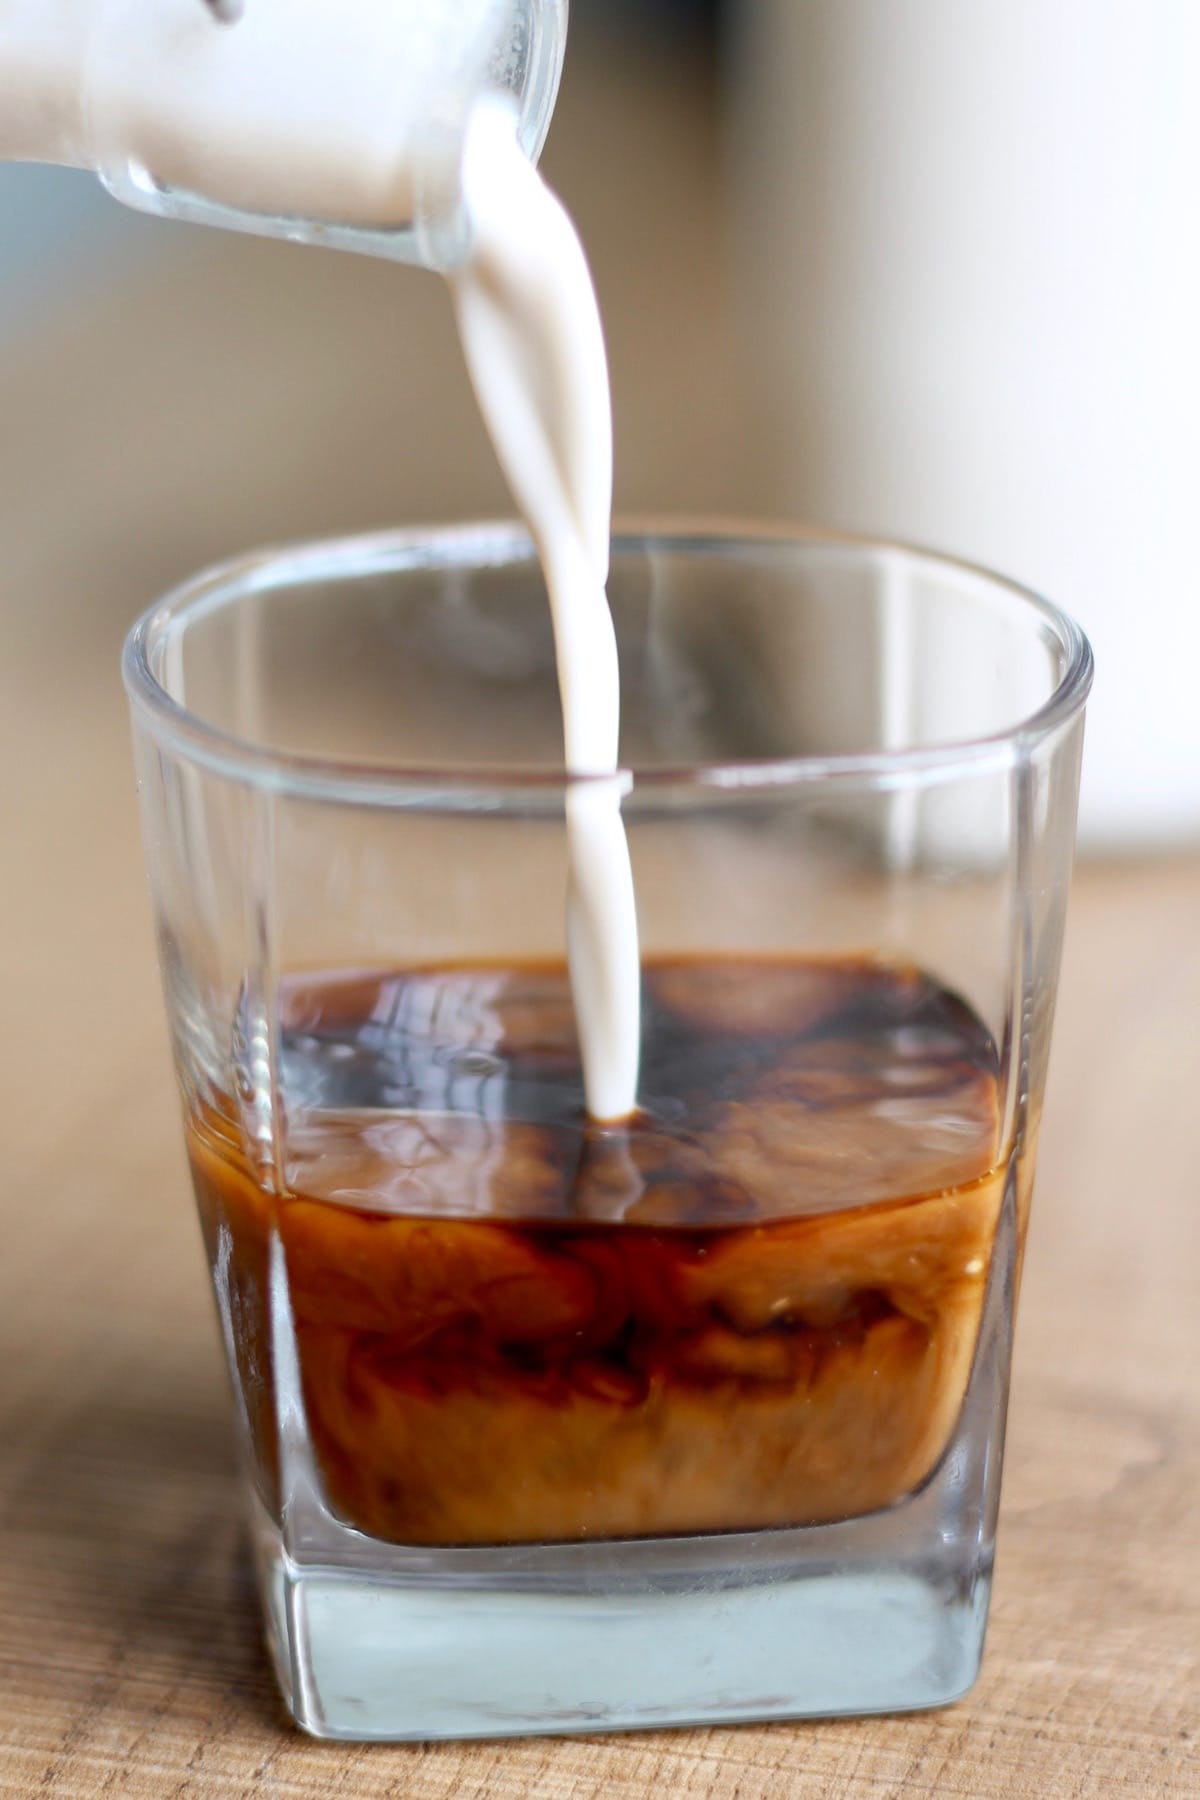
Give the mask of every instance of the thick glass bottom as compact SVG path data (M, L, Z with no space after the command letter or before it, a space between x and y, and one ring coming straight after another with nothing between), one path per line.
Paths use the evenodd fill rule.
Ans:
M963 1695L979 1671L989 1602L1010 1354L1015 1224L1012 1181L1001 1217L973 1369L955 1435L931 1479L898 1506L857 1519L806 1528L648 1540L463 1549L411 1548L378 1542L339 1523L325 1505L307 1441L281 1249L272 1253L272 1328L279 1406L283 1527L258 1508L255 1523L256 1558L270 1645L283 1694L298 1724L319 1737L390 1740L481 1737L905 1710L940 1705Z
M980 1661L990 1586L990 1569L907 1568L881 1554L874 1566L816 1563L804 1533L789 1533L751 1568L737 1539L727 1541L728 1566L713 1567L711 1543L683 1539L674 1574L647 1575L636 1587L615 1579L610 1591L536 1591L472 1581L468 1572L430 1572L427 1580L407 1582L329 1569L299 1569L266 1535L258 1546L269 1633L281 1687L298 1724L319 1737L354 1739L465 1738L901 1710L938 1705L961 1696L974 1681Z

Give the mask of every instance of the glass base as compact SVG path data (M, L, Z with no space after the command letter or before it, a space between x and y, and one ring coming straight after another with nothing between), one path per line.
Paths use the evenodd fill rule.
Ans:
M750 1569L739 1539L723 1540L728 1565L714 1568L712 1542L685 1539L676 1546L676 1570L633 1586L533 1592L484 1582L457 1571L411 1584L333 1570L297 1569L275 1539L260 1542L260 1575L267 1600L268 1632L281 1688L297 1723L318 1737L361 1740L483 1737L901 1710L938 1705L960 1697L979 1671L990 1585L990 1568L978 1567L967 1578L950 1552L945 1569L905 1570L892 1558L850 1569L814 1560L809 1532L789 1533ZM653 1546L625 1545L627 1555Z
M1016 1204L1010 1186L1002 1212L974 1365L956 1432L936 1471L920 1490L895 1507L861 1518L815 1527L687 1538L461 1549L396 1546L375 1541L335 1520L324 1503L306 1438L281 1246L271 1273L276 1384L288 1395L279 1412L284 1528L258 1506L253 1532L268 1638L283 1694L298 1724L318 1737L358 1740L488 1737L907 1710L948 1703L970 1689L980 1665L990 1594L1010 1354Z

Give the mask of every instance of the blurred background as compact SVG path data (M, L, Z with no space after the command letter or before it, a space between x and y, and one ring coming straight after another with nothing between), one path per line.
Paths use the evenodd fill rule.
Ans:
M1200 584L1189 539L1200 477L1200 216L1191 188L1200 159L1200 116L1188 88L1200 58L1200 10L1189 0L1053 0L974 9L940 0L574 0L566 75L543 164L582 227L604 310L613 376L619 509L777 516L913 539L988 563L1044 591L1080 616L1095 641L1101 671L1090 719L1081 828L1086 847L1104 852L1200 841ZM429 276L351 258L168 225L124 212L82 173L0 164L0 485L9 648L51 643L60 624L117 650L123 627L165 585L216 556L295 535L511 510L470 397L441 285Z

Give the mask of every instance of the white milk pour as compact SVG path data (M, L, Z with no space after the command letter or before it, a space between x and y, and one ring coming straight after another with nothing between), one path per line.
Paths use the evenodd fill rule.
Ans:
M566 768L573 775L615 778L572 783L565 798L569 864L567 935L570 976L580 1041L588 1112L599 1121L623 1118L635 1108L640 1030L640 973L634 888L619 800L628 782L618 777L619 689L616 641L606 595L612 490L612 427L607 365L597 302L580 241L568 216L519 147L511 108L487 99L477 105L467 130L463 158L463 193L473 236L467 264L450 278L464 354L496 453L537 547L549 593L563 716Z
M448 18L460 48L474 44L496 12L492 0L451 0L455 13L420 0L359 0L336 7L321 0L254 0L228 36L198 0L157 0L143 12L138 0L0 0L0 154L91 163L101 145L120 146L119 165L145 165L162 178L231 206L376 225L411 217L429 96L421 86L441 70ZM541 557L551 603L568 772L590 778L568 789L568 954L589 1113L599 1121L625 1117L635 1106L639 1042L639 964L633 884L616 777L619 721L618 656L606 597L612 477L612 429L607 367L597 304L581 246L570 221L518 145L513 101L494 96L477 101L468 123L460 171L472 246L466 265L450 277L466 359L496 451Z

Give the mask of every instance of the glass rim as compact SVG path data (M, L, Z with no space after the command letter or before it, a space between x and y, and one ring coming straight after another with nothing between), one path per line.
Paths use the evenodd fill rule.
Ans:
M618 519L612 534L613 557L633 551L737 557L785 550L867 553L972 579L1018 603L1057 647L1062 660L1059 679L1042 705L1004 730L968 738L891 749L620 768L615 775L499 765L476 767L362 762L280 750L225 731L173 699L152 671L151 656L166 630L186 615L196 618L253 593L312 580L347 580L371 573L509 566L537 558L528 529L512 521L408 527L265 547L213 564L169 590L134 622L124 642L121 673L132 708L159 745L226 779L296 798L378 806L447 805L457 808L498 807L506 794L532 805L558 804L564 791L619 781L629 797L639 790L667 801L693 795L709 798L821 786L907 787L1011 766L1073 719L1086 703L1095 670L1090 642L1075 620L1033 589L969 560L898 540L754 521Z

